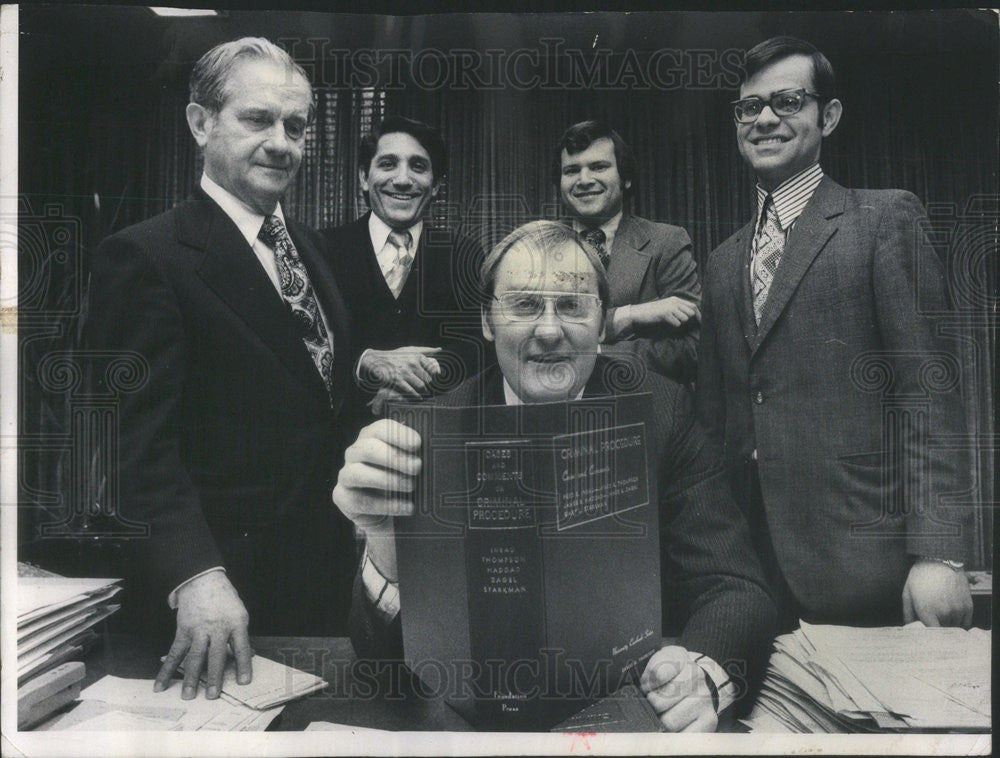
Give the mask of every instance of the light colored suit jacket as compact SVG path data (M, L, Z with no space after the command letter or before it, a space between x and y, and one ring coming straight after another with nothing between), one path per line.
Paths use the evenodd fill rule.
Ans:
M816 616L849 618L896 607L913 555L964 559L972 509L945 507L949 496L961 500L967 489L967 463L959 451L937 443L964 432L956 345L936 334L932 315L947 310L943 269L923 230L924 209L912 194L897 190L871 191L846 189L826 177L790 232L758 326L753 318L749 279L749 254L754 224L747 225L713 251L706 268L698 379L698 412L710 435L724 443L726 458L735 467L737 492L746 492L747 463L755 449L767 526L780 567L796 599Z

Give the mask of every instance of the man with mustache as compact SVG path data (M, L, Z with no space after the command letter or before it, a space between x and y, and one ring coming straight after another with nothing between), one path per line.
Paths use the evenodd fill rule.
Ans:
M130 542L126 600L151 633L172 629L167 606L176 608L176 634L154 685L163 690L180 664L184 666L183 698L195 698L200 674L207 674L207 698L218 698L228 646L235 655L238 682L251 680L249 629L259 634L331 636L345 626L355 559L351 526L328 506L333 476L342 448L341 410L350 385L348 316L335 282L322 257L320 236L285 216L280 201L297 173L314 109L311 86L304 72L282 49L262 38L244 38L213 47L197 63L191 73L187 123L205 162L194 196L165 213L114 234L97 248L92 265L85 341L92 354L138 360L149 377L119 398L117 458L109 461L108 492L118 491L118 513L149 528L148 537ZM97 371L92 378L97 395L114 396L112 371Z
M692 403L684 387L653 372L641 374L631 391L653 393L648 431L660 485L659 519L662 538L663 603L679 641L653 654L640 682L665 728L672 731L714 731L719 712L732 704L735 693L726 671L735 663L751 690L759 680L773 634L775 612L750 543L744 518L730 496L724 474L716 466L717 458L694 419ZM433 401L448 406L509 405L563 401L604 396L622 391L614 379L622 365L598 352L605 328L609 283L596 251L564 224L544 220L520 227L496 246L484 262L481 274L483 335L495 348L497 364ZM414 482L422 467L419 433L404 425L386 418L365 427L346 453L333 501L366 535L366 550L355 585L350 634L359 657L401 658L400 603L393 520L413 513Z
M779 36L761 43L746 53L744 78L733 108L738 149L758 180L754 220L712 252L705 273L706 290L697 386L699 416L733 467L736 491L746 496L752 534L779 604L783 629L794 628L799 618L819 623L875 625L918 619L929 625L970 625L973 605L963 567L970 541L972 508L946 507L947 496L965 496L967 463L954 447L933 449L918 427L925 413L930 436L961 441L964 430L956 346L937 335L930 313L948 311L944 271L925 234L925 212L916 197L901 190L847 190L825 175L819 164L822 144L835 131L843 111L829 60L809 42ZM915 403L914 424L895 438L887 424ZM886 414L885 399L899 402L900 414Z
M573 229L595 246L606 270L611 289L603 351L607 353L641 359L651 369L686 384L695 377L701 290L688 233L680 227L653 222L624 211L624 204L635 192L636 162L631 149L618 133L603 123L591 120L571 125L560 138L553 155L552 177Z
M483 255L478 243L426 224L427 213L447 172L447 153L440 133L425 123L400 116L388 117L361 142L358 177L371 211L355 222L325 230L330 260L350 310L354 327L356 374L363 399L377 415L385 398L392 397L421 398L456 384L479 368L479 343L476 337L477 314L474 288L475 274ZM360 424L372 418L359 403Z

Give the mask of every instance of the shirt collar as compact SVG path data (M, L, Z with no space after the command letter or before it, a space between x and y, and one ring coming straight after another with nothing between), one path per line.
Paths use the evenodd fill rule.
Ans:
M516 393L505 377L502 377L503 387L506 405L511 406L523 405L524 403ZM584 387L574 399L579 400L584 394Z
M389 235L394 230L373 212L369 216L368 226L373 249L377 256L385 245ZM422 230L423 221L422 219L408 229L411 235L412 244L411 253L415 252L417 248Z
M774 201L780 227L783 231L787 231L796 221L815 192L824 175L819 163L815 164L783 182L770 193ZM758 183L756 188L757 194L757 212L756 219L759 226L764 205L769 192Z
M258 238L265 217L251 208L210 178L207 173L203 173L200 182L200 186L205 193L220 206L224 213L232 220L252 248ZM284 226L285 221L281 207L279 202L271 215L278 217Z
M620 225L623 215L623 211L619 211L617 214L606 221L598 227L605 233L606 240L605 245L607 250L610 252L612 247L614 238ZM575 232L580 233L589 228L576 218L572 219L572 225Z

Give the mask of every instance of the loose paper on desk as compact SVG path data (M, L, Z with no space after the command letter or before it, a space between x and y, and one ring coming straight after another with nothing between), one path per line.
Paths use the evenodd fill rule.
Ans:
M816 626L802 623L802 632L816 647L817 657L827 660L838 659L846 671L840 682L859 703L862 696L884 706L885 710L903 717L913 729L974 729L990 726L990 634L984 630L940 627L929 628L918 622L906 626L865 629L842 626Z
M244 686L237 683L236 678L235 660L230 659L225 668L221 690L223 695L254 709L267 709L309 694L327 686L327 682L319 677L260 656L253 656L252 661L253 680ZM203 688L208 681L203 675L200 682Z
M153 691L153 680L123 678L112 676L106 676L81 692L79 704L72 710L40 726L40 730L108 731L184 730L239 731L263 731L281 711L282 706L266 710L257 710L222 698L208 701L201 692L193 701L181 699L182 686L179 681L173 682L169 688L159 693Z
M918 622L904 627L864 628L802 624L800 629L778 638L753 712L746 722L754 731L849 732L944 730L985 731L990 730L990 634L983 629L928 628Z

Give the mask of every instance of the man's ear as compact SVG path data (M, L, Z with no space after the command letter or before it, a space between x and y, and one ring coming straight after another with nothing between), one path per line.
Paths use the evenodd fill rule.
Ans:
M823 137L828 137L834 131L838 124L842 114L842 103L837 99L833 99L825 104L822 114L822 133Z
M191 102L187 105L185 113L189 128L198 146L203 148L206 143L210 132L214 124L215 114L208 109L197 103Z
M431 198L436 197L438 193L443 182L443 177L436 177L433 182L431 190Z
M490 323L489 307L485 305L481 307L481 319L483 335L487 341L494 342L494 337L492 327Z
M368 171L364 168L359 168L358 172L359 180L361 187L364 192L369 192L370 190L368 179Z

